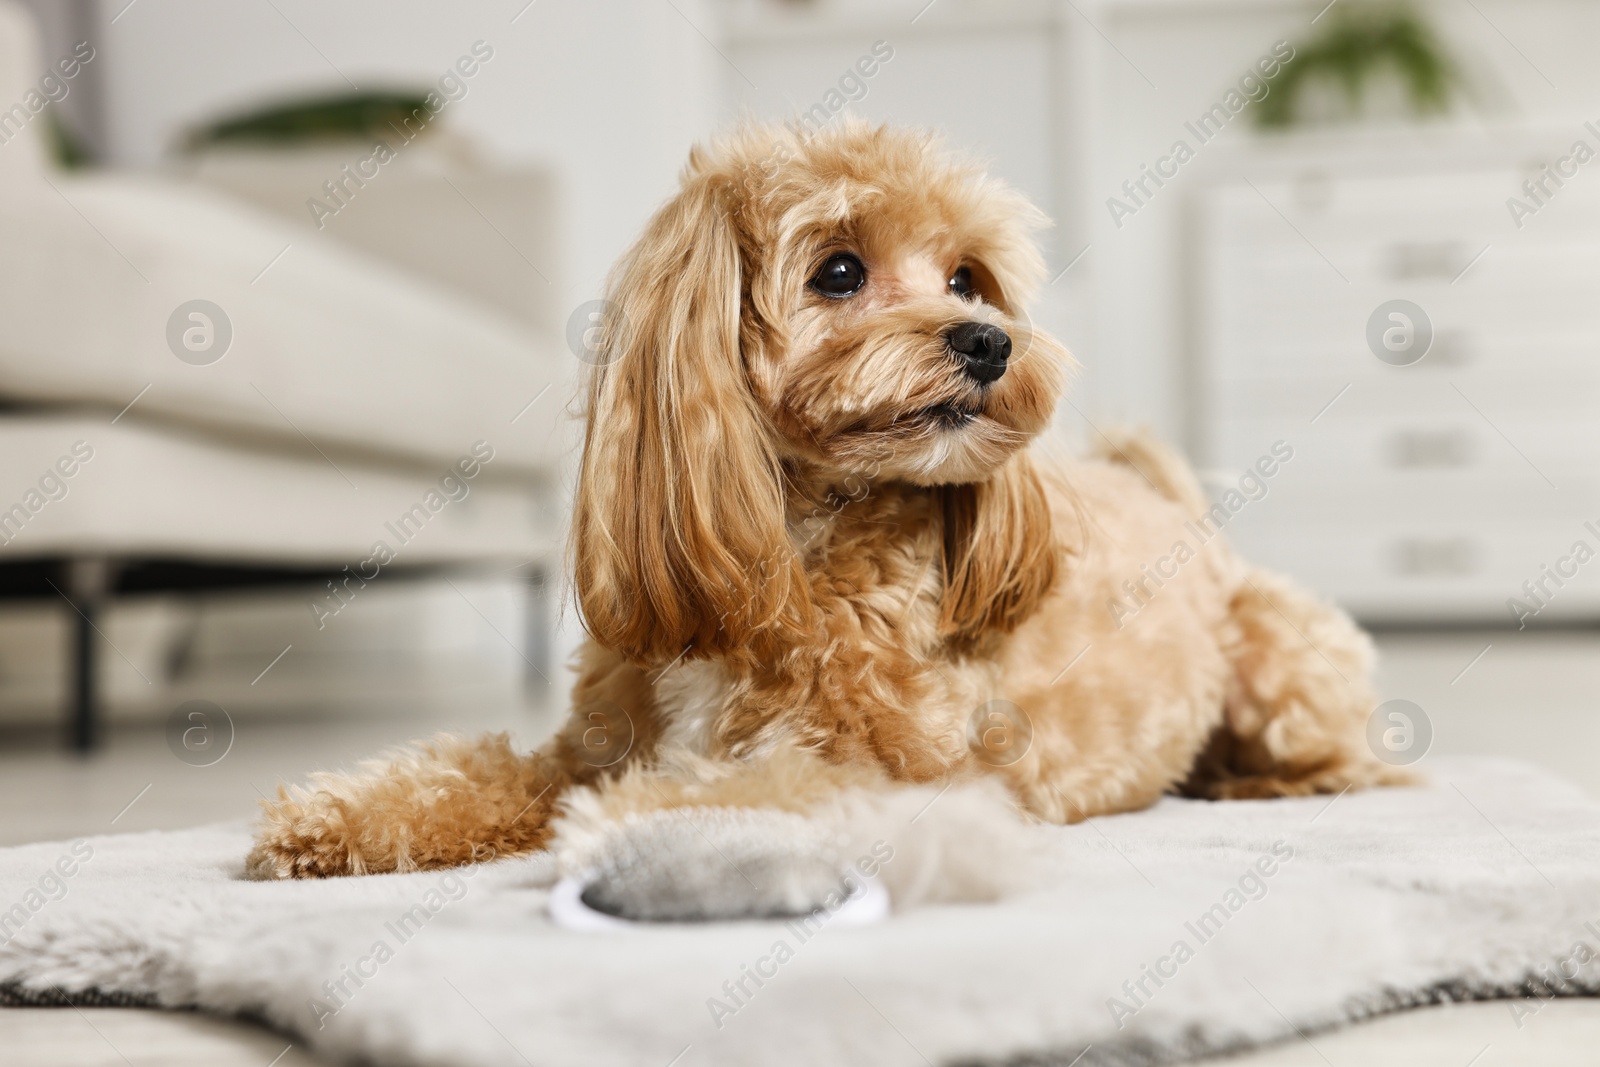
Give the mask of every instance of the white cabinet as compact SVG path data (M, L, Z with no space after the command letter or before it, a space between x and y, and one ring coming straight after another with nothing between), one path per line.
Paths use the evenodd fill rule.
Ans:
M1600 518L1600 167L1570 179L1519 229L1506 202L1519 195L1529 161L1555 158L1547 150L1486 152L1479 141L1456 154L1433 145L1409 167L1404 152L1368 167L1353 157L1282 151L1235 172L1258 176L1220 182L1196 198L1193 234L1196 440L1208 464L1222 471L1244 468L1278 439L1296 450L1264 498L1240 512L1229 532L1251 557L1289 572L1373 621L1511 621L1508 599L1518 598L1544 620L1600 615L1600 561L1586 569L1570 561L1560 586L1544 574L1580 540L1600 551L1600 537L1583 524ZM1367 335L1374 312L1394 299L1413 302L1433 325L1432 347L1415 364L1394 365L1379 358Z

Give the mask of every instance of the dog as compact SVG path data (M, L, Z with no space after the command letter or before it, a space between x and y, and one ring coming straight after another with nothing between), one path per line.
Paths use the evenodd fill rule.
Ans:
M679 806L765 807L804 812L843 790L997 775L1022 813L1055 824L1144 808L1168 792L1219 800L1328 793L1407 780L1367 749L1372 644L1344 614L1283 578L1240 561L1221 536L1199 538L1211 507L1185 463L1144 433L1108 433L1093 457L1047 461L1040 445L1073 364L1063 346L1031 325L1025 310L1045 272L1031 233L1046 220L1024 197L930 135L847 120L815 133L749 124L690 156L677 191L611 275L597 363L586 386L587 421L569 545L575 594L587 632L568 723L536 753L517 753L506 737L439 738L302 787L282 788L266 808L247 870L258 878L301 878L440 868L552 847L564 812L579 802L609 817Z

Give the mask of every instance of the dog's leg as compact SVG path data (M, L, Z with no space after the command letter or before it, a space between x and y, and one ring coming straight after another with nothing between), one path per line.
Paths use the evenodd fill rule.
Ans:
M279 787L277 799L264 803L264 817L246 867L251 877L271 879L319 877L442 868L542 848L556 801L573 779L574 769L556 754L518 754L504 734L473 739L442 735L384 758L365 762L352 774L317 774L308 786Z
M1014 710L1003 710L977 730L972 758L1004 779L1022 807L1036 818L1067 825L1099 816L1146 809L1177 784L1220 716L1226 667L1219 655L1177 657L1134 674L1124 669L1130 655L1144 654L1140 649L1117 648L1117 635L1103 635L1095 647L1108 670L1089 662L1044 690L1018 694ZM1189 643L1203 648L1204 635L1195 633Z
M780 745L765 755L747 760L711 759L673 748L660 751L652 761L633 764L623 773L594 782L594 788L572 794L562 825L576 832L600 831L632 815L672 809L708 807L737 808L765 808L805 815L838 798L846 790L887 789L890 779L878 766L867 763L830 763L811 751Z
M1378 702L1370 683L1373 658L1372 642L1345 614L1278 575L1252 568L1232 599L1222 642L1234 669L1234 683L1227 699L1225 719L1197 760L1184 792L1208 798L1255 798L1341 792L1344 788L1415 782L1413 774L1378 760L1367 746L1365 726Z
M563 794L572 786L592 782L650 754L656 742L656 724L649 684L643 673L591 643L582 654L580 679L573 692L574 711L559 733L536 754L517 754L504 734L469 740L445 735L364 764L354 773L316 775L308 787L280 787L277 798L263 803L264 817L246 867L256 878L303 878L443 868L544 848L550 837L549 823Z

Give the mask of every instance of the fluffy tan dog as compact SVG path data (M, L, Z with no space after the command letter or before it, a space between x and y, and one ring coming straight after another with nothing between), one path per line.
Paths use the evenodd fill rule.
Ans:
M803 811L843 788L999 774L1026 813L1057 823L1144 807L1171 790L1212 799L1307 794L1397 780L1365 747L1371 645L1344 615L1281 578L1241 563L1226 546L1187 467L1138 435L1105 442L1106 458L1045 465L1028 445L1050 422L1071 358L1023 312L1044 270L1028 231L1044 220L1023 197L922 135L851 122L806 139L784 129L748 128L690 158L680 189L614 271L601 365L588 385L588 420L572 537L577 597L589 632L568 725L537 754L517 754L504 737L434 740L346 775L325 775L270 802L249 867L259 877L308 877L442 867L547 846L565 793L587 789L587 809L615 813L690 804L760 805Z

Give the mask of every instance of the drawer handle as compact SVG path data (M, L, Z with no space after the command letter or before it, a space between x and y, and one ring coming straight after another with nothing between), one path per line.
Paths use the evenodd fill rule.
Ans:
M1458 468L1472 465L1476 459L1477 450L1472 432L1458 429L1444 431L1406 430L1395 433L1388 442L1387 453L1391 466L1402 469L1435 468Z
M1440 280L1453 281L1471 261L1471 252L1465 245L1453 240L1395 243L1387 249L1386 260L1390 277L1399 281Z
M1408 577L1463 577L1476 573L1480 566L1480 553L1470 540L1463 538L1424 539L1402 539L1395 544L1394 559L1395 569L1398 574Z

